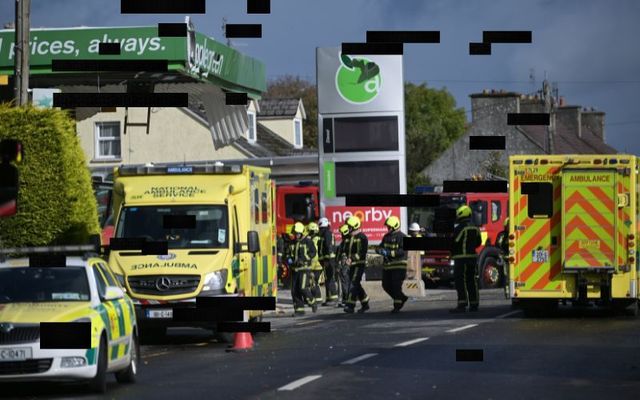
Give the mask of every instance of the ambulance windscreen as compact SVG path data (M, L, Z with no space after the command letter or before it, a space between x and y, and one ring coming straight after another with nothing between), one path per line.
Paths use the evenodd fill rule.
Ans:
M90 294L87 274L84 267L46 268L20 267L0 268L0 303L20 303L43 302L76 301L86 301L90 300Z
M181 206L166 206L134 206L126 207L122 210L115 237L134 238L144 238L151 241L168 241L168 249L219 248L228 248L229 233L228 224L228 215L226 207L222 206L195 205ZM180 223L167 228L163 223L165 216L171 216Z

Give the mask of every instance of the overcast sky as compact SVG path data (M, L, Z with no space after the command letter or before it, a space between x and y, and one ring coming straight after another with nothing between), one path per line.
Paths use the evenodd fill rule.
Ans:
M490 0L272 0L271 15L247 15L245 0L207 0L207 15L193 15L196 30L224 42L221 28L223 16L231 23L263 23L263 39L233 40L235 49L262 60L266 65L268 78L294 73L315 82L315 47L337 47L342 42L364 42L367 30L441 30L441 44L405 45L404 67L406 80L416 83L426 82L430 87L446 87L454 95L459 106L470 109L469 94L486 89L502 89L530 93L541 88L545 73L551 82L557 82L560 94L569 104L593 107L606 113L606 141L618 150L640 155L640 114L638 110L640 94L640 0ZM32 27L103 26L131 26L152 25L158 22L183 22L184 15L123 15L119 14L120 0L32 0ZM533 44L501 44L493 46L491 56L468 56L468 43L481 41L483 30L532 30ZM1 23L13 21L14 1L0 1ZM530 82L530 72L533 68L536 83Z

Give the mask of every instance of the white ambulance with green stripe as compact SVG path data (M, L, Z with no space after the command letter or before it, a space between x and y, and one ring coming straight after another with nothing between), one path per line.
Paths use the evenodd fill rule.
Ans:
M216 323L211 321L179 321L173 318L175 308L194 308L197 297L276 296L276 238L274 201L275 185L270 176L270 169L251 166L226 166L217 163L209 165L136 165L116 167L114 171L113 212L115 216L115 241L126 242L130 239L167 243L168 254L145 255L139 250L110 249L109 265L134 301L143 339L164 334L167 327L194 326L215 330ZM245 313L245 319L260 320L263 311L255 310ZM228 340L230 336L221 333L220 337Z
M138 366L139 352L134 305L110 271L105 261L90 253L83 256L66 256L63 265L30 266L30 258L7 258L3 254L20 254L39 253L43 254L89 250L92 246L65 246L52 248L4 249L0 250L0 382L36 380L53 381L86 381L92 390L103 393L106 388L105 381L107 373L114 372L119 382L130 383L135 381ZM91 347L86 349L40 349L40 322L91 322Z

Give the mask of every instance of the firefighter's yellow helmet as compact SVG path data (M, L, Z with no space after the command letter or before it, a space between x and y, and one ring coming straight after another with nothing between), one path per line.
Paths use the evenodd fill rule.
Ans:
M355 216L352 216L347 219L347 224L351 229L356 230L360 228L361 226L361 222L359 218Z
M507 227L509 224L509 218L507 218L509 217L505 218L504 225L504 227Z
M456 211L456 218L459 219L467 218L471 216L472 212L471 208L470 207L466 205L461 205Z
M315 233L319 232L319 228L318 224L314 222L310 222L307 226L308 231L311 233Z
M294 234L304 234L305 232L305 226L300 222L296 222L293 227L293 229L292 229Z
M344 225L340 226L339 230L342 235L347 235L349 232L349 226L346 224L342 224Z
M400 221L398 217L394 216L391 216L386 219L384 224L394 230L396 230L400 228Z

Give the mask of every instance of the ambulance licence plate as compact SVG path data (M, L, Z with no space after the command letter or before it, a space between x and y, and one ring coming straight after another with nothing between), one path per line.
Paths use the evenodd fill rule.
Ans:
M163 319L171 319L173 316L173 310L171 309L150 309L146 310L146 318Z
M548 261L548 256L549 254L547 250L534 250L532 253L533 262L538 263L543 263Z
M0 362L5 361L21 361L33 358L32 357L32 348L6 348L0 350Z

